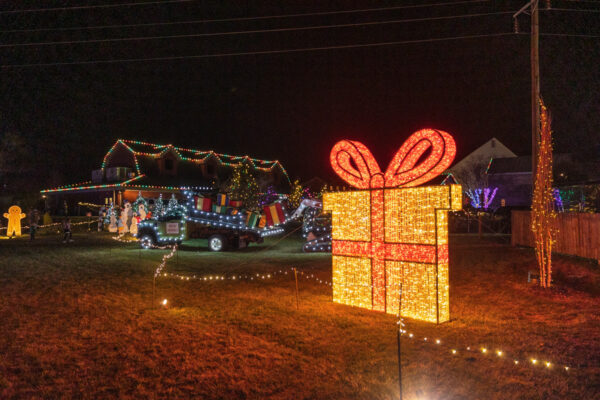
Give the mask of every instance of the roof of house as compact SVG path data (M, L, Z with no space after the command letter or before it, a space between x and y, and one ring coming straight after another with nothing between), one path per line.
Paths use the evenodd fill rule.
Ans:
M520 157L496 158L492 159L491 165L488 170L488 174L515 173L531 173L532 167L532 163L531 156L518 156Z
M202 164L210 160L214 160L219 164L234 167L246 162L254 169L259 171L268 172L272 171L276 167L280 168L287 178L287 173L284 168L278 160L266 160L258 159L247 156L238 156L210 151L193 149L174 146L171 144L164 145L125 139L118 139L105 156L101 168L105 168L106 161L111 152L118 144L122 144L135 155L137 174L144 172L140 167L140 163L145 159L149 161L158 158L166 152L172 150L178 155L181 160L188 161L193 163Z
M530 155L525 156L504 158L496 158L492 159L491 164L488 170L488 174L526 173L531 173L532 169L532 160ZM553 154L553 163L556 168L560 167L565 163L573 162L573 155L569 153L561 153L559 154Z
M214 183L198 174L198 167L204 163L234 167L244 164L249 165L253 170L267 174L278 168L289 184L289 177L285 169L278 160L264 160L243 156L237 156L207 151L178 147L170 144L164 145L124 139L118 139L106 154L102 162L101 170L111 167L132 167L135 171L135 176L121 182L100 183L96 184L90 181L72 185L67 185L40 191L44 193L66 192L77 191L92 191L108 189L159 190L177 190L183 188L203 188L207 189ZM186 162L177 164L177 175L164 176L159 173L159 169L156 160L168 152L176 154L179 159ZM123 158L112 161L111 154L127 154L128 150L133 156L133 162L128 155L126 165L121 164ZM119 147L118 153L112 153Z
M517 157L515 153L513 152L501 142L497 138L493 137L484 143L452 166L449 170L451 172L460 173L462 169L471 169L474 163L483 162L487 163L492 158L508 158Z

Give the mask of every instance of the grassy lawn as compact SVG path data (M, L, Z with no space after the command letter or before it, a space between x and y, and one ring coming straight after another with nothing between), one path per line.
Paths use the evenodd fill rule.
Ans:
M299 280L300 307L297 311L293 275L276 275L273 279L209 281L158 278L156 300L168 299L168 307L152 307L152 275L166 250L139 251L135 244L118 243L105 234L75 233L75 243L63 245L56 235L42 236L33 244L24 239L0 241L0 398L66 398L347 399L397 399L396 317L331 303L331 289L312 278ZM404 399L600 399L600 271L596 264L568 257L555 257L555 288L546 292L526 283L528 270L535 270L533 250L513 248L493 240L480 240L471 236L451 237L451 322L439 326L407 320L407 329L415 336L402 338ZM326 281L332 277L329 254L302 254L300 239L292 238L281 241L274 239L242 251L215 254L193 246L203 243L187 243L166 265L165 272L199 276L268 273L293 266ZM541 360L534 367L530 358ZM549 369L542 362L553 362Z

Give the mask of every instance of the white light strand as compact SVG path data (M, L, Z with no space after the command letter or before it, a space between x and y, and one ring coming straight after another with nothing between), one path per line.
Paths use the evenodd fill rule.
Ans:
M177 250L177 244L176 244L172 246L171 251L170 253L163 255L162 260L158 267L156 268L154 276L155 278L159 276L166 265L166 263L169 259L173 257Z
M478 354L482 356L489 356L488 359L499 361L510 362L515 366L519 365L523 366L526 365L532 367L537 366L541 366L547 369L553 369L567 372L571 370L571 367L564 365L561 367L557 364L547 361L542 362L539 358L535 357L527 359L520 357L509 356L505 351L498 349L492 351L488 348L484 346L470 346L454 347L446 345L441 339L430 340L431 338L418 336L413 333L403 329L400 329L401 335L407 337L411 341L420 341L443 348L451 354L457 356L461 354L466 354L473 355Z
M59 223L55 223L43 225L37 225L37 229L45 228L55 226L62 225L62 222L57 222ZM73 223L72 222L71 226L81 225L88 224L94 224L93 220L89 221ZM22 231L26 230L30 228L31 227L27 225L22 227L21 226ZM8 228L6 227L0 227L0 231L6 230Z
M168 277L188 281L192 280L201 281L245 281L266 280L274 278L278 276L284 276L293 275L294 267L290 267L288 268L266 273L241 273L229 275L210 274L208 275L192 275L176 273L167 273L167 272L160 274L160 277ZM331 287L331 282L321 279L312 273L296 270L299 278L315 281L315 282L325 286Z

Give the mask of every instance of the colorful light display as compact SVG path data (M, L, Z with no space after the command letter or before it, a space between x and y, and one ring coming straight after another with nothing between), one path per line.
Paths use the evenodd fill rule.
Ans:
M8 213L4 213L3 216L8 220L7 227L6 236L21 236L21 219L25 218L27 214L24 214L19 206L13 205L8 209Z
M367 147L356 141L340 141L333 147L330 158L333 169L347 182L355 187L365 190L324 194L324 210L332 211L333 297L335 302L398 314L398 290L401 283L403 288L402 316L438 323L449 320L448 248L447 211L462 209L462 193L460 185L413 188L433 178L449 167L456 153L455 141L447 132L425 128L415 133L400 147L384 175Z
M540 110L540 123L541 127L538 142L539 151L535 176L532 202L531 227L535 241L535 249L536 257L540 271L540 285L545 288L551 287L552 259L552 250L555 239L556 229L553 222L556 218L556 213L553 207L553 190L552 186L553 182L552 163L552 141L551 118L547 108L541 99L539 100Z

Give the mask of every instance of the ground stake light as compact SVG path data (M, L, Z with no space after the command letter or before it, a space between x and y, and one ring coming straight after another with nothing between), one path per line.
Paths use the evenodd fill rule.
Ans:
M331 164L336 173L349 184L361 190L356 191L328 193L324 195L323 209L332 212L332 256L333 298L334 302L397 314L399 305L398 288L402 284L403 292L401 316L437 323L449 321L448 243L447 214L449 210L460 210L462 205L462 193L460 185L414 187L432 179L448 168L455 157L456 147L452 136L440 130L424 129L415 133L400 147L386 171L382 173L370 150L360 142L345 140L339 142L333 147L330 157Z

